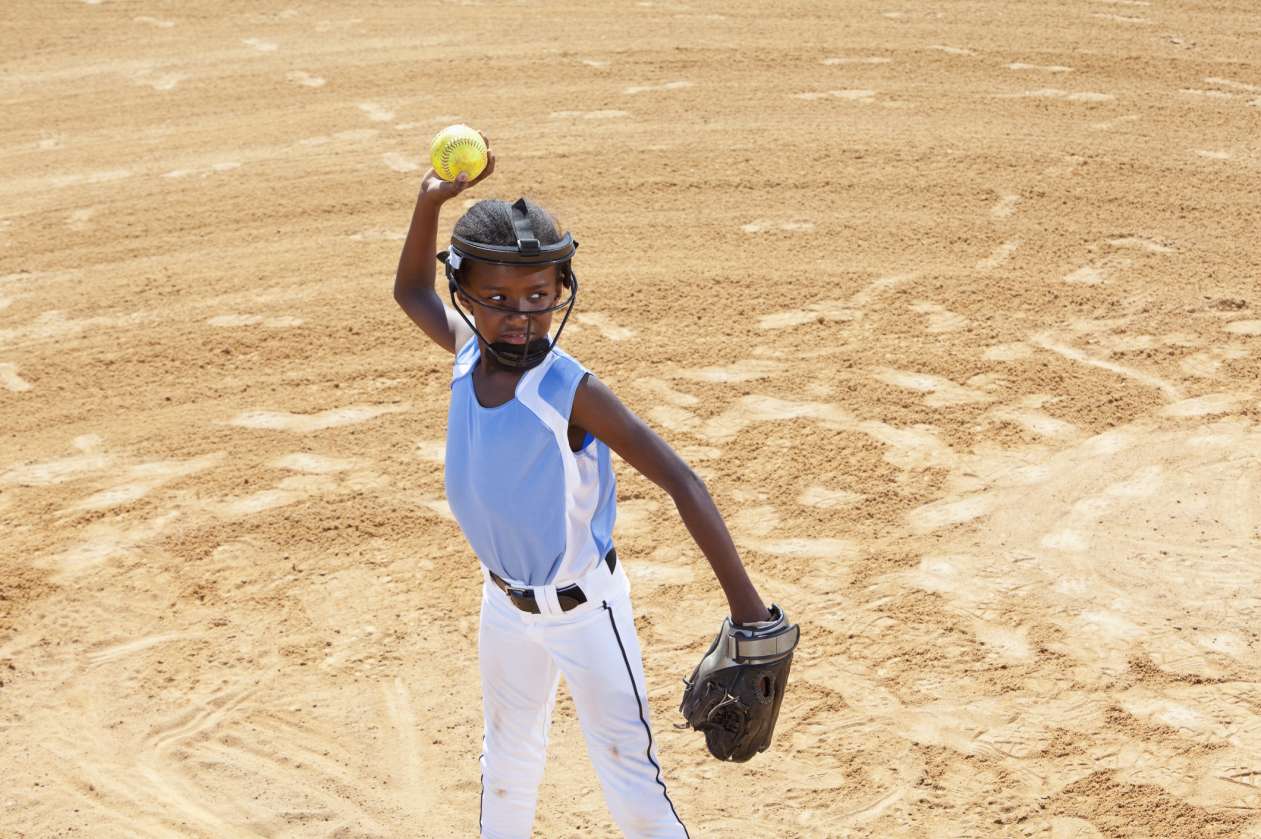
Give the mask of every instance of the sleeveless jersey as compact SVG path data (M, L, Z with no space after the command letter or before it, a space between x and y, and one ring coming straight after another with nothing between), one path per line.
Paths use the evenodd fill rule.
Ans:
M617 491L608 447L589 433L580 452L571 451L567 431L575 392L588 370L565 352L555 347L543 362L522 374L512 399L491 409L481 406L475 394L471 375L481 353L475 336L458 351L453 367L445 459L445 485L448 504L477 557L487 568L507 580L533 587L576 579L592 569L611 548Z

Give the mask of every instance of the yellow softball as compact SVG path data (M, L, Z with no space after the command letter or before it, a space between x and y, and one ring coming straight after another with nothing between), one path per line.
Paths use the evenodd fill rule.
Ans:
M430 151L432 165L438 176L447 181L454 181L461 172L467 172L470 181L477 178L483 171L487 163L487 148L485 142L479 133L468 125L456 124L442 129L432 140Z

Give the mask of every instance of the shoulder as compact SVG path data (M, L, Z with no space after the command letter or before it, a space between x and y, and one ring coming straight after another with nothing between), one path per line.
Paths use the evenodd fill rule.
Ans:
M463 346L457 349L453 363L452 383L471 372L475 366L479 355L479 345L475 336L470 336Z
M544 368L537 379L537 393L539 398L547 403L563 416L568 417L571 411L575 393L589 372L586 367L567 353L554 348L551 354L543 363Z

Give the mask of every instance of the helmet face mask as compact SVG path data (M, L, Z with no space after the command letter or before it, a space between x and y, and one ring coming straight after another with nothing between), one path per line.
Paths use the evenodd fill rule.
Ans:
M554 348L576 301L577 280L569 263L578 245L567 232L558 243L543 245L539 243L530 224L524 199L520 199L510 208L517 239L516 246L492 245L474 242L453 234L449 250L438 253L437 258L444 263L452 305L486 348L494 361L507 368L528 369L540 364ZM569 297L552 305L536 309L517 309L480 299L472 293L466 282L469 261L525 268L558 265L558 279L562 286L569 289ZM524 342L520 344L503 341L489 341L466 314L456 299L457 295L465 301L501 316L524 316L525 326ZM565 314L550 343L546 335L532 336L534 317L549 314L565 309Z

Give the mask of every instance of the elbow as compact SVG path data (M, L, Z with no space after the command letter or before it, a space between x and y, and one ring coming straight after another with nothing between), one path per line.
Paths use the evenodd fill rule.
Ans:
M672 472L664 488L676 502L685 499L708 496L708 490L702 478L689 466L683 465L678 469Z

